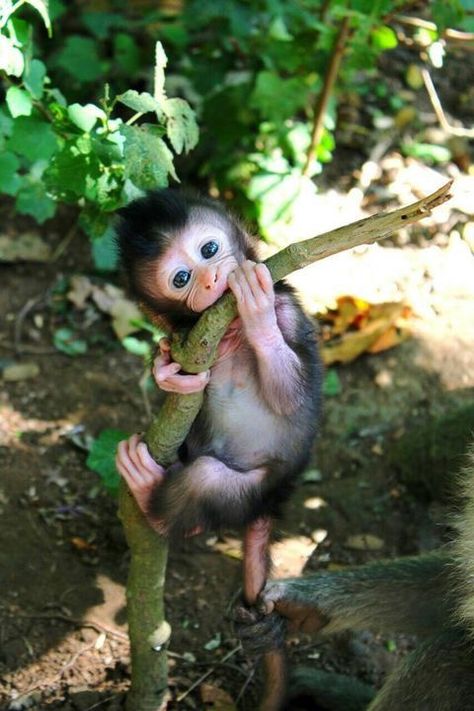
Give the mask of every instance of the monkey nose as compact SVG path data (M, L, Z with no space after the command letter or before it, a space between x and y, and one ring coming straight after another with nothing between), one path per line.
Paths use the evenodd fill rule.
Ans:
M202 282L205 289L209 290L213 288L216 283L218 279L217 271L211 270L207 270L202 277Z

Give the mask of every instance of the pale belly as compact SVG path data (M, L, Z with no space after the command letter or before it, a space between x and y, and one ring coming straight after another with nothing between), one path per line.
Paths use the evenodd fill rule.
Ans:
M285 426L284 419L272 413L265 403L258 396L254 383L240 387L234 387L231 392L224 393L217 391L211 392L207 403L211 426L212 448L218 458L234 462L240 468L249 469L259 465L274 456L279 447Z

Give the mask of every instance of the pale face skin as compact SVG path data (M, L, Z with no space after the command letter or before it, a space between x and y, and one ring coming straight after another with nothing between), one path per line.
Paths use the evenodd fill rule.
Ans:
M228 275L237 268L238 263L228 236L220 226L207 223L190 224L180 238L175 240L160 260L154 276L155 282L159 287L159 295L184 303L192 311L200 313L216 301L228 287Z

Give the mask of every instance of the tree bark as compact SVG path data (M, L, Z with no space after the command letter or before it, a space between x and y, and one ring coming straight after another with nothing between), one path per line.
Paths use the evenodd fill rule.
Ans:
M131 563L127 591L127 598L132 667L132 681L127 703L127 711L159 711L166 707L166 691L167 675L166 652L169 629L164 619L163 588L166 568L167 542L149 527L126 487L122 484L119 501L119 510L131 552ZM290 245L265 261L275 282L318 260L356 246L381 240L400 229L429 215L433 209L450 198L451 181L429 196L409 206L384 214L378 214L305 241ZM172 342L171 356L189 373L195 373L208 369L214 362L219 342L237 313L234 296L227 292L219 301L206 311L186 337L176 335ZM157 462L166 467L176 460L178 448L185 439L202 403L202 394L184 395L171 394L166 397L164 404L146 432L144 439ZM267 690L267 696L271 696L271 690Z

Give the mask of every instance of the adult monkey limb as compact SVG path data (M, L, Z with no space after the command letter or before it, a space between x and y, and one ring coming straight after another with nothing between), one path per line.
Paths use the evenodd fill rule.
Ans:
M430 196L412 205L390 213L369 218L290 247L266 261L274 281L312 262L348 248L382 239L400 228L423 218L435 207L449 199L450 182ZM154 626L161 630L159 613L148 614L147 625L131 625L132 651L132 688L129 709L137 711L159 708L163 701L166 666L165 650L155 653L151 641ZM215 356L219 342L236 313L232 298L227 294L202 316L198 324L193 328L184 345L179 342L172 343L172 356L190 374L209 369ZM166 466L175 461L178 448L184 440L201 404L201 394L183 396L170 395L146 434L145 440L157 461ZM150 532L132 499L122 486L120 501L121 515L132 550L132 569L139 567L143 559L149 560L153 556L149 538ZM156 606L165 567L157 565L154 571L150 571L146 591L136 575L131 576L127 592L131 617L135 620ZM161 550L165 558L165 541L156 538L155 551Z
M472 584L474 549L474 446L471 446L463 476L458 479L466 500L464 511L453 520L458 532L456 540L439 551L386 561L380 561L338 571L325 571L297 578L269 581L260 595L260 604L267 614L274 611L288 620L293 628L326 635L347 630L367 630L387 634L393 633L416 634L420 640L415 649L401 661L376 693L355 680L308 668L297 669L290 676L290 709L314 708L314 704L329 711L400 711L423 711L430 709L449 711L471 708L474 695L474 595ZM242 630L254 648L259 639L271 639L272 635L281 636L280 623L276 614L257 618L253 625Z

